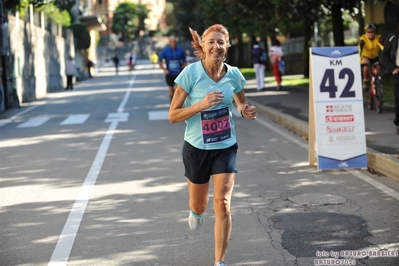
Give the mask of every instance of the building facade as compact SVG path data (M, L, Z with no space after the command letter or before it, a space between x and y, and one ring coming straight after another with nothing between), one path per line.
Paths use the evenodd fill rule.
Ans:
M111 35L112 21L115 9L121 4L125 2L130 2L136 4L142 4L146 6L149 12L148 17L145 22L148 31L154 31L158 29L160 24L165 7L166 3L166 0L84 0L89 2L92 7L92 11L103 19L106 26L106 30L101 32L101 37L107 37Z

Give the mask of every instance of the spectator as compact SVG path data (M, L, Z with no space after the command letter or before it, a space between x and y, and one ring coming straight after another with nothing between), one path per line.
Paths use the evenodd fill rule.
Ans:
M283 54L283 50L280 45L280 41L276 39L275 39L273 43L273 45L270 49L270 56L272 64L273 74L277 83L277 90L280 90L281 88L282 78L282 74L279 70L279 61L283 58L284 52Z
M89 77L90 78L92 78L91 70L94 69L94 64L87 56L86 61L86 65Z
M391 78L394 91L394 104L395 116L393 121L396 128L396 134L399 134L399 43L398 45L399 39L399 23L397 23L397 28L395 33L390 33L386 36L384 44L384 49L380 55L380 59L382 64L392 76Z
M112 59L112 61L113 61L116 73L116 75L118 75L119 59L118 55L116 53Z
M265 86L264 87L265 70L267 62L267 54L264 49L262 49L258 43L253 46L252 53L252 59L255 71L255 73L257 84L257 91L261 91L263 90Z
M67 60L66 59L66 64L65 69L66 67L67 85L65 89L65 90L69 90L67 89L73 90L73 79L75 75L76 77L77 71L76 63L75 60L71 57L73 56L69 56Z
M129 71L132 71L134 69L136 60L136 56L132 53L129 55L128 62Z

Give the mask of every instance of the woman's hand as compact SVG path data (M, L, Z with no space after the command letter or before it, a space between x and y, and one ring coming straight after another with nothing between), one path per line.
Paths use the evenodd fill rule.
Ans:
M257 113L256 106L250 106L247 104L245 104L241 110L241 114L244 118L252 120L254 120L256 119Z
M207 94L202 101L203 105L203 110L205 110L211 107L216 105L221 104L222 101L224 97L221 91L215 91Z

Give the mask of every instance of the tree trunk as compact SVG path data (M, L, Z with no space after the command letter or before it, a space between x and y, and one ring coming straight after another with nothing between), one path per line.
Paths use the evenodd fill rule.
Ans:
M360 37L364 32L364 25L365 27L364 19L362 15L363 12L361 10L362 7L361 0L358 0L357 3L357 8L361 11L358 14L358 21L359 25L358 34Z
M339 1L335 1L332 5L332 14L333 32L334 38L333 36L334 42L334 46L345 46L344 37L344 31L342 13L341 8L342 10L342 5Z
M241 35L238 39L238 45L237 43L238 49L238 56L237 65L238 67L242 67L245 66L244 61L244 60L243 56L240 56L244 54L243 48L244 50L242 37Z
M314 25L312 21L305 21L304 26L305 27L304 34L304 47L303 56L304 56L303 60L304 64L303 73L306 78L310 77L309 76L309 49L311 46L312 30L308 30L313 28Z

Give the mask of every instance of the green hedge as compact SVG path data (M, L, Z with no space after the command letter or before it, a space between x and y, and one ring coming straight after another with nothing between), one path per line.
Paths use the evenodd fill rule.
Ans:
M88 49L90 46L91 41L90 39L90 35L86 25L84 24L73 24L72 23L71 28L73 32L75 43L77 49Z

